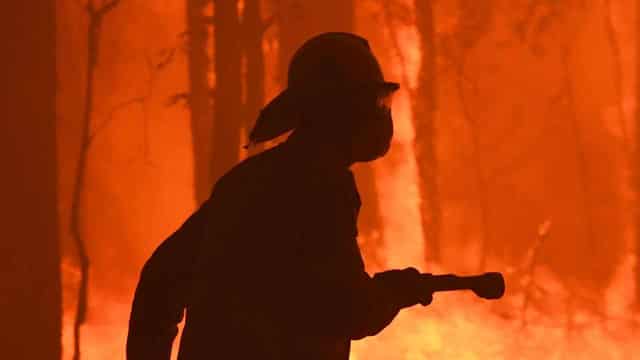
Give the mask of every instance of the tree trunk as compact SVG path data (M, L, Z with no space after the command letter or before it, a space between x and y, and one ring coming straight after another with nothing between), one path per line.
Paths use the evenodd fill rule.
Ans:
M433 1L415 1L416 22L422 56L422 61L418 75L418 83L415 95L412 99L412 108L414 116L414 125L416 137L415 145L415 151L420 181L420 192L421 198L420 207L426 251L425 258L431 261L439 261L441 250L440 238L441 222L441 210L437 178L436 137L435 117L436 103L436 57Z
M267 25L261 20L260 0L246 0L242 24L243 36L243 47L244 61L246 65L246 72L244 81L246 94L244 101L244 122L243 126L247 132L252 128L257 117L264 104L265 90L265 81L264 56L262 46L263 35ZM262 147L258 144L255 148L250 149L251 153L255 153L261 150Z
M635 123L635 144L636 162L635 170L636 194L636 203L635 216L636 220L635 233L635 243L636 261L635 265L636 287L635 299L638 308L640 308L640 1L636 1L636 22L637 26L636 35L636 96Z
M242 95L242 80L241 65L242 45L239 39L241 32L237 1L216 1L214 12L214 35L215 39L214 56L216 81L214 101L214 119L211 160L211 179L215 182L226 172L238 162L240 151L240 137L243 124Z
M188 40L189 44L188 51L188 71L190 87L188 101L191 113L191 124L194 161L194 177L195 199L197 204L201 204L209 196L212 184L209 151L209 133L213 117L211 90L208 80L208 76L210 69L210 59L207 53L208 47L211 43L207 33L208 27L204 14L204 10L211 0L187 0L187 12Z
M243 15L238 14L238 7L235 1L216 2L213 21L214 39L208 38L208 28L211 24L210 18L203 13L212 0L188 0L187 17L189 28L189 67L190 85L189 102L191 109L191 117L194 158L194 177L196 201L201 204L210 194L212 184L240 160L241 131L250 129L263 105L264 99L264 57L262 49L262 37L265 26L261 19L259 0L249 0L245 2ZM207 54L208 47L216 43L213 58L216 77L213 102L211 99L212 90L208 80L212 61ZM255 147L252 152L258 151L261 147Z
M277 5L279 36L278 73L282 86L286 87L286 75L289 62L295 51L309 38L320 33L333 31L354 32L355 1L334 0L317 2L294 0L277 0ZM382 221L380 213L374 171L370 164L359 164L354 170L363 204L359 219L359 225L362 251L368 265L377 266L382 265L378 250L382 247L383 242L382 233Z
M56 1L40 1L36 7L32 3L19 1L7 3L5 7L5 26L15 35L4 36L6 51L3 59L5 94L11 97L4 102L5 114L1 123L2 162L6 170L2 177L2 197L5 204L2 216L3 241L0 252L5 258L0 267L0 308L4 325L0 331L0 345L5 359L59 359L61 355L61 290L57 208L56 115L55 105L56 83L56 22Z

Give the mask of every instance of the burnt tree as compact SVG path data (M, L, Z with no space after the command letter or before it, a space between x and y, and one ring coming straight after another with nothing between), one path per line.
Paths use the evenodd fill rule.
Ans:
M240 16L238 10L237 1L216 1L214 11L214 62L215 76L214 101L214 114L213 133L211 144L210 179L215 181L239 161L240 149L240 140L243 123L242 96L242 73L241 69L242 49L242 43L238 39L241 33Z
M190 87L188 95L184 96L190 105L194 160L194 184L197 203L201 203L209 196L212 184L223 174L240 160L240 149L243 130L247 133L264 104L264 56L262 48L263 35L271 21L262 21L259 0L247 0L239 10L237 1L215 2L211 0L187 0L187 15L189 47L188 52ZM205 13L212 3L215 5L213 18ZM212 71L215 76L215 85L208 83ZM250 150L254 152L261 150L259 145ZM213 46L213 58L208 55ZM213 39L208 35L213 29Z
M61 292L57 184L56 110L55 106L56 86L56 1L46 0L34 5L28 2L6 2L3 23L7 33L3 58L5 96L10 97L4 102L1 126L2 162L7 169L1 178L2 196L6 204L3 208L1 219L4 239L0 248L3 258L0 267L0 313L5 324L0 331L0 341L4 359L59 359L61 355Z
M635 121L635 174L636 205L635 212L635 241L636 263L635 267L636 287L635 297L637 308L640 308L640 21L636 21L637 26L636 33L636 98ZM636 16L640 16L640 0L636 6L637 12Z
M189 88L188 103L190 107L192 143L194 158L194 189L196 203L199 204L208 198L212 183L210 176L209 132L213 118L213 112L211 90L208 80L208 75L211 68L211 60L207 52L211 43L207 32L212 19L205 17L205 10L212 0L187 0L186 13L187 13L188 63Z
M244 128L247 133L252 128L253 124L264 104L265 98L265 63L262 45L263 36L272 20L263 21L261 17L261 11L260 0L246 0L243 16L243 20L241 24L242 30L242 44L243 64L245 68L244 87L243 110ZM252 154L262 149L260 144L250 149Z
M186 98L191 114L191 127L194 162L194 189L196 203L200 204L210 195L212 184L239 160L240 138L243 118L242 99L242 69L241 65L242 53L240 15L238 11L237 1L187 0L186 7L186 18L187 22L189 93L176 96ZM213 16L207 15L207 10L213 4ZM209 82L211 73L215 76L214 85ZM213 49L213 56L208 55ZM209 35L213 31L213 38Z
M96 134L91 132L94 107L94 96L96 73L100 51L100 43L102 27L104 18L119 5L120 0L112 0L101 5L97 5L91 0L86 5L86 13L88 18L86 48L86 71L84 101L81 136L78 162L76 166L74 187L72 197L70 227L70 231L77 253L79 270L81 274L74 323L74 342L73 359L78 360L81 356L81 349L80 328L85 323L88 306L88 290L90 261L82 228L82 203L86 187L89 151Z

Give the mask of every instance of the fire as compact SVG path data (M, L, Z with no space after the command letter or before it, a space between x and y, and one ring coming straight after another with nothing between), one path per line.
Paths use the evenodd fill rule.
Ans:
M559 275L544 265L536 266L530 278L542 285L538 290L544 303L542 307L528 307L524 305L533 295L526 291L509 266L498 264L495 270L504 271L507 278L507 292L502 300L491 302L477 299L470 293L455 293L437 294L432 305L425 308L416 307L402 311L396 320L378 336L353 343L352 360L493 359L633 359L640 351L640 315L630 315L635 285L639 286L632 276L635 259L629 255L620 263L609 288L604 289L603 310L596 311L573 293L574 289L560 279ZM396 25L392 33L386 32L384 40L372 41L373 48L388 49L391 36L395 38L402 56L394 55L389 60L384 73L391 79L403 79L402 88L394 99L393 110L395 129L394 143L388 156L374 164L386 242L382 257L387 268L416 267L423 271L437 273L454 271L441 264L424 264L424 241L419 206L419 182L414 146L415 137L410 100L410 89L414 89L421 58L415 29L408 25ZM124 296L96 286L90 290L89 317L81 332L83 358L94 360L123 359L127 326L133 290ZM63 337L64 359L71 359L73 347L73 324L75 293L66 290ZM63 263L65 289L76 289L78 275L71 264ZM269 64L273 63L273 56L266 59ZM135 278L125 279L133 285ZM465 257L477 255L470 251ZM177 343L173 345L175 359Z
M352 358L356 360L370 360L397 359L410 360L445 359L633 359L639 348L637 326L622 316L628 307L629 275L622 275L617 284L607 291L612 319L605 322L587 311L577 312L575 329L570 332L560 320L556 323L539 321L523 327L519 319L511 317L493 304L480 301L469 294L439 294L435 296L434 303L426 308L414 308L402 311L391 326L375 337L353 343ZM93 291L90 316L82 331L82 350L84 359L105 360L123 358L130 302L106 294ZM71 359L73 346L72 339L73 312L66 312L64 320L64 359ZM620 273L629 274L628 269L632 264L630 260L621 266ZM518 306L518 298L506 301L513 306ZM174 360L176 355L178 340L174 345Z
M538 318L524 327L519 319L502 310L503 306L498 306L475 299L469 294L455 294L437 295L429 308L414 308L402 312L392 325L377 337L356 343L354 347L355 359L454 359L633 359L639 349L638 332L630 319L610 317L606 322L584 308L576 311L574 329L567 329L562 320L545 321L541 314L529 314L530 318ZM518 306L522 299L512 294L507 294L507 300L500 301L511 306ZM607 296L624 296L619 293L628 287L610 288ZM563 319L562 309L556 309L556 319ZM624 301L622 297L616 301Z
M631 302L634 287L632 275L633 257L629 256L621 265L615 279L606 294L606 314L595 314L584 308L577 309L573 315L573 324L567 325L564 320L571 309L558 307L552 308L554 321L544 314L523 310L524 294L509 293L509 283L505 299L492 304L476 299L470 294L437 294L432 305L426 308L416 307L402 311L390 326L377 336L354 343L351 357L358 360L397 359L414 360L435 359L632 359L640 349L637 320L625 315L631 312ZM404 88L394 102L394 122L397 130L393 149L389 157L375 165L388 247L385 252L388 268L414 266L430 272L441 272L440 265L425 266L424 251L418 204L418 178L413 150L414 132L408 91ZM405 79L403 86L414 87L420 60L419 47L415 35L410 27L395 26L394 35L404 57L394 59L391 69L391 76ZM573 296L550 271L540 271L536 275L559 304Z
M409 83L403 83L393 100L394 140L389 154L384 158L374 163L375 174L384 225L384 236L387 240L387 247L384 252L387 266L391 268L412 266L420 268L423 264L424 252L422 237L422 225L420 220L418 179L415 154L413 149L415 133L412 122L409 87L414 87L415 80L420 60L420 55L415 44L416 31L408 27L400 27L392 34L388 33L387 36L397 36L403 51L403 57L395 58L394 65L385 76L392 79L406 79Z
M132 298L125 296L118 296L109 291L93 287L89 292L90 302L87 321L81 328L80 334L81 344L81 358L94 360L124 359L128 321L129 317ZM74 340L73 336L75 315L74 307L75 295L73 291L79 283L80 275L75 267L66 262L62 263L62 271L65 291L63 295L65 310L63 318L63 335L62 339L64 360L73 358ZM179 325L180 332L174 344L172 356L173 360L177 359L177 353L181 332L184 322Z
M389 240L385 254L387 265L391 267L421 266L424 252L421 232L422 232L418 203L417 171L413 149L413 129L411 123L411 112L407 90L399 90L399 94L394 99L394 122L395 130L394 141L387 159L380 161L375 166L376 179L379 189L379 198L384 225L384 237Z

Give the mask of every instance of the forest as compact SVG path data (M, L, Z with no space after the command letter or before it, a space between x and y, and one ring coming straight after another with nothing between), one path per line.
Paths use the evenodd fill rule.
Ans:
M37 3L12 1L5 15L6 118L2 122L2 161L10 166L2 180L4 239L0 251L7 258L0 266L0 310L6 325L0 332L0 343L8 359L123 359L129 313L140 269L153 250L207 198L216 180L238 162L284 139L246 150L247 136L263 106L286 86L288 62L296 49L312 35L329 31L353 32L367 38L388 79L402 84L393 102L395 134L390 153L378 161L353 166L363 204L359 220L359 243L368 272L413 266L425 272L468 274L500 270L508 283L505 298L494 302L481 301L465 292L437 294L431 306L404 310L393 324L378 336L356 341L352 347L352 359L632 359L640 352L640 55L640 0L41 0Z

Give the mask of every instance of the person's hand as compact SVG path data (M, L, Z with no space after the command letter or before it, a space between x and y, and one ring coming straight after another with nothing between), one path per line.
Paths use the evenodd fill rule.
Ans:
M432 302L432 293L424 279L424 277L419 271L414 268L408 268L401 270L393 270L377 273L374 278L385 290L389 298L400 308L409 307L418 304L425 306Z

